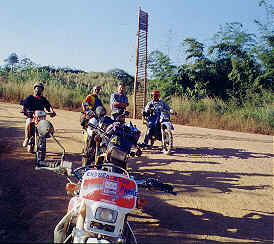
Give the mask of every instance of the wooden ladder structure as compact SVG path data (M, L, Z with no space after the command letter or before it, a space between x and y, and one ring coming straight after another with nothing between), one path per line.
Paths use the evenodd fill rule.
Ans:
M144 108L146 104L147 88L147 63L148 47L147 42L148 44L148 13L144 12L139 7L138 18L137 43L136 58L136 71L134 83L133 106L134 104L133 111L133 117L134 119L143 117L141 113Z

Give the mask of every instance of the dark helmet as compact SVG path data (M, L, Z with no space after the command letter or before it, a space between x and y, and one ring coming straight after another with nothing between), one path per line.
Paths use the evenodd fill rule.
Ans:
M160 99L160 91L158 90L153 90L151 93L151 97L155 97L159 99Z
M99 90L97 89L101 90L101 86L97 85L96 84L93 88L93 90Z
M44 89L44 87L43 83L35 83L33 89L35 89L37 87L41 87L43 92Z
M102 106L98 106L95 111L97 117L99 117L99 118L105 115L106 113L106 109Z

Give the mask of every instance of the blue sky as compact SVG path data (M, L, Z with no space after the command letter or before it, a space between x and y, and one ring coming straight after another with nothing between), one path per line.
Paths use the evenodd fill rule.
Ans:
M169 55L174 63L184 63L183 49L179 47L182 40L188 37L193 37L205 44L217 33L219 27L231 22L241 22L248 33L256 33L257 27L254 21L255 19L263 21L265 14L263 7L258 7L258 0L131 0L80 0L76 1L66 0L49 0L45 1L33 0L14 0L12 1L1 1L0 10L0 65L4 64L3 60L11 53L15 52L21 57L27 57L36 63L42 65L51 65L57 67L69 67L88 71L105 72L114 68L120 68L133 75L135 71L137 18L139 6L149 14L149 34L148 45L149 51L159 50Z

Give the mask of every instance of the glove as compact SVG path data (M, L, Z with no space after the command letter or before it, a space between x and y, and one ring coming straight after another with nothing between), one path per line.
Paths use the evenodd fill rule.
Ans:
M54 113L53 111L50 115L50 117L55 117L56 115L55 111Z

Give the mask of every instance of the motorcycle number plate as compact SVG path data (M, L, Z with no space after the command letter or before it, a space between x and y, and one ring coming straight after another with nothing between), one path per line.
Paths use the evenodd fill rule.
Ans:
M134 209L135 207L137 196L137 186L135 181L116 173L109 172L98 170L88 170L83 177L82 184L80 190L80 197L84 198L88 200L105 202L106 203L118 206L119 207L129 209Z
M46 113L43 111L35 111L35 115L38 117L42 117L46 116Z

